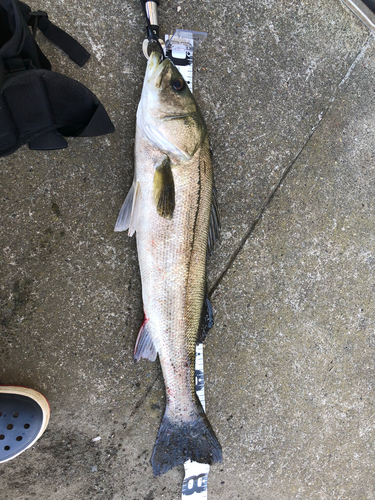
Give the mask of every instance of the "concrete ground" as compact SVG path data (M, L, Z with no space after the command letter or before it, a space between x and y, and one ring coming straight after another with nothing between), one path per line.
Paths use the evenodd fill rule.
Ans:
M223 447L224 462L211 467L207 499L234 500L375 500L375 420L375 223L375 117L375 38L339 0L160 1L161 33L183 28L209 32L207 40L195 55L195 94L209 126L223 234L209 263L208 276L216 322L206 341L205 360L207 413ZM117 128L113 135L89 139L69 139L69 149L52 152L29 151L26 146L0 161L1 182L0 383L31 386L47 396L52 410L50 425L36 445L13 461L0 465L1 500L152 500L181 498L182 466L155 480L149 461L164 407L163 385L158 362L132 362L132 352L142 317L141 286L134 238L113 231L118 212L132 181L135 114L146 64L140 48L144 37L144 22L138 0L120 1L28 0L33 9L46 9L51 20L77 38L93 55L82 70L39 34L37 39L56 70L85 83L103 103Z

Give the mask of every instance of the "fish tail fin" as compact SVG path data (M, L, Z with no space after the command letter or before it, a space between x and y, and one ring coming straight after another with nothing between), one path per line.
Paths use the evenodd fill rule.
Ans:
M159 429L151 460L154 476L157 476L165 473L173 467L183 463L189 460L201 463L210 464L222 461L222 452L221 447L213 430L200 404L198 407L198 412L195 419L189 422L173 419L168 416L168 407L165 413Z

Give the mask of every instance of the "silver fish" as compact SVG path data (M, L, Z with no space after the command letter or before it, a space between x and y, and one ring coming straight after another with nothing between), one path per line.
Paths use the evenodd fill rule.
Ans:
M206 126L197 104L179 71L168 59L161 61L159 52L153 52L148 62L137 118L135 149L135 171L133 183L116 222L115 231L129 230L129 235L136 233L137 248L142 282L142 292L145 316L135 347L135 359L145 358L154 361L159 354L166 392L166 407L151 458L154 475L160 475L188 459L209 464L222 460L221 447L195 393L195 346L202 332L207 331L210 317L207 311L209 304L206 294L206 257L218 235L219 226L216 202L213 192L213 180L212 165Z

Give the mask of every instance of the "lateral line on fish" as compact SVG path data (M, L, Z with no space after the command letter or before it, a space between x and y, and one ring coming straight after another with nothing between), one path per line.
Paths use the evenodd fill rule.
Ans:
M191 249L188 268L189 269L188 274L188 280L187 284L189 287L189 284L191 276L191 262L192 262L194 246L196 234L196 227L199 214L199 210L201 197L202 184L201 183L201 165L199 160L198 163L198 193L197 208L195 212L195 217L193 229L193 236L191 245Z
M189 117L196 116L196 113L188 113L190 114L178 115L167 115L162 119L167 120L171 120L184 118Z
M192 239L190 255L188 268L187 289L188 291L191 278L192 262L194 250L194 246L196 237L196 228L199 215L200 202L201 198L202 185L201 178L201 163L199 158L198 163L198 192L197 207L195 212L195 216L193 230L193 237ZM195 374L192 377L191 383L194 387L193 388L193 392L195 395ZM187 297L187 293L185 297L185 301ZM185 306L186 308L186 301ZM190 356L190 351L189 354Z

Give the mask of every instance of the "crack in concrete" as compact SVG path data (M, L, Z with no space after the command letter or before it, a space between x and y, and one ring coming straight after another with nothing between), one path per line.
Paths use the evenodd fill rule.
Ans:
M335 90L334 91L325 110L319 114L317 123L312 127L303 144L297 153L284 171L278 182L271 192L262 206L258 214L250 225L249 228L241 239L225 267L208 292L208 296L211 297L229 270L244 246L246 242L251 235L286 178L299 158L322 121L331 108L341 87L346 83L354 69L364 56L366 52L375 39L375 35L370 33L366 41Z
M159 367L158 371L155 376L148 388L147 388L145 392L140 398L135 405L132 411L129 416L128 421L134 416L145 400L153 388L156 382L162 373L160 368Z

